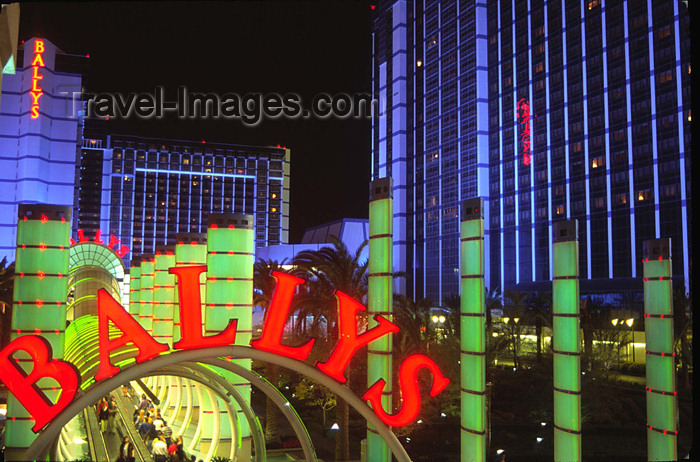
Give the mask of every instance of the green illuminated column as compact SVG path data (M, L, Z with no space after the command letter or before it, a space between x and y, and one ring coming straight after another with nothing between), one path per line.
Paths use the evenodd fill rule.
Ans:
M487 437L485 359L486 348L485 327L484 246L483 198L474 198L463 201L461 209L460 250L460 293L461 297L460 316L460 339L461 351L460 355L461 375L461 461L468 462L485 461L487 453L486 442Z
M140 311L140 294L141 280L140 282L141 274L141 261L140 256L131 257L130 268L129 291L129 312L138 322L140 319L139 315Z
M155 268L154 255L150 254L141 254L141 266L140 289L139 296L140 300L139 321L144 329L150 334L153 335L153 300L154 290Z
M648 461L677 460L677 396L675 378L673 304L671 273L671 244L669 238L648 240L643 243L643 272L646 342L646 385Z
M552 284L553 298L553 322L554 410L554 461L581 461L581 405L580 401L581 385L580 352L579 283L578 279L579 271L578 220L557 221L553 225L553 280Z
M153 337L158 341L162 343L166 343L172 347L173 339L175 295L175 276L169 273L169 269L175 266L175 256L173 246L157 245L156 250L154 268L153 316Z
M214 335L223 331L229 324L231 319L237 319L237 326L235 344L249 346L252 334L253 265L255 257L254 220L253 215L219 213L209 215L207 234L207 281L206 286L207 300L204 319L205 334ZM242 410L236 405L237 416L235 416L239 430L237 434L240 460L249 460L251 452L251 432ZM251 392L250 383L227 370L219 369L219 373L236 387L243 397L249 402ZM216 453L221 455L228 454L232 433L228 419L221 418L220 443ZM236 359L232 361L250 370L251 366L251 359Z
M207 259L206 234L202 233L176 233L175 258L175 262L176 266L195 266L206 265ZM206 271L200 275L200 294L202 306L202 319L204 319L204 310L206 295ZM179 308L174 310L174 328L173 341L176 342L180 340L180 325ZM178 302L177 285L177 280L175 280L176 289L175 292L175 301Z
M11 334L12 341L19 336L39 334L51 344L53 358L62 358L64 354L64 341L66 322L66 300L69 265L69 245L71 226L71 207L40 204L27 205L19 204L18 209L17 241ZM21 460L23 451L36 439L31 429L34 424L26 410L11 394L7 401L5 460ZM53 380L42 379L36 384L53 403L58 399L58 393ZM24 366L32 364L30 357L22 352L13 355ZM30 372L29 366L25 372Z
M388 177L375 180L370 183L369 224L369 256L368 313L368 330L377 325L374 316L380 314L392 321L393 287L393 203L392 194L393 180ZM368 344L368 387L381 378L387 382L382 397L382 404L386 412L392 413L392 335L386 335ZM387 445L372 426L367 424L367 460L381 462L392 460L392 455Z

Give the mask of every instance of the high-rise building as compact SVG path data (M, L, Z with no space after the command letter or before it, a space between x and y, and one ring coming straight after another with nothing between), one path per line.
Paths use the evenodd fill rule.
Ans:
M488 201L488 94L486 1L399 1L380 1L374 10L373 35L373 91L384 111L373 123L372 178L393 177L394 218L394 265L396 270L406 272L405 286L396 287L415 297L427 297L437 304L446 297L459 292L459 204L461 199L478 196Z
M83 230L84 235L92 237L97 230L115 236L135 254L154 253L156 244L175 244L175 233L205 233L208 213L231 212L255 215L255 247L288 243L289 213L290 150L282 147L261 147L112 135L101 139L85 139L77 167L75 201L77 211L73 227Z
M73 108L72 95L81 89L82 71L85 66L86 57L64 53L48 40L40 38L33 38L20 45L17 51L17 66L14 74L5 75L2 81L2 97L0 101L0 258L6 257L13 262L16 245L16 223L18 204L39 202L73 206L74 171L82 130L82 116Z
M543 289L551 281L552 222L573 217L579 220L581 292L641 289L641 241L656 237L672 237L674 279L689 288L690 248L690 43L687 5L676 1L605 1L601 0L423 1L380 2L374 9L374 50L373 91L387 109L373 124L373 177L393 176L395 203L395 263L411 276L409 294L438 302L458 291L458 201L477 195L485 200L487 268L486 285L490 288Z

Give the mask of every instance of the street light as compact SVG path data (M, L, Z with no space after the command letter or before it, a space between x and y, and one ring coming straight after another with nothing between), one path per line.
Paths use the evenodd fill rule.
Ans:
M432 321L433 323L437 323L439 319L437 315L433 315L432 317Z
M616 318L611 321L611 322L613 326L617 326L618 322L618 319Z
M438 319L441 324L445 322L446 320L445 316L441 315Z
M519 322L519 318L515 317L517 318L513 318L514 323L518 324L517 323Z
M504 317L502 318L504 323L507 324L508 324L509 320L509 317Z
M632 328L632 327L634 323L634 318L630 318L625 321L625 322L630 329L632 333L632 340L631 344L632 348L633 363L635 363L636 362L635 357L635 345L634 343L635 339L634 332Z

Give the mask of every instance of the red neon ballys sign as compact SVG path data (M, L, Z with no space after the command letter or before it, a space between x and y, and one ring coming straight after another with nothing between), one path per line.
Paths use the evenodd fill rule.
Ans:
M46 67L43 58L43 54L45 50L44 40L36 39L34 43L34 51L35 55L31 64L32 70L32 84L30 94L32 99L31 112L30 116L32 120L39 117L39 102L40 98L43 94L43 89L39 85L39 80L43 80L43 76L39 72L39 67Z
M118 249L114 249L115 246L120 243L120 240L113 235L111 235L108 244L106 245L109 249L113 249L117 255L122 259L130 250L127 246L121 245ZM90 239L85 236L83 229L78 229L78 240L71 238L70 240L71 246L81 243L90 241ZM101 238L102 234L102 230L97 230L94 239L91 241L97 244L103 245L105 241Z
M518 122L522 127L520 137L522 144L523 163L528 166L531 162L531 143L530 120L530 102L525 98L523 98L518 101L517 107L518 113Z
M0 378L35 420L33 431L38 432L55 417L73 400L79 388L80 376L76 368L68 362L53 359L50 344L38 335L18 337L0 352ZM168 350L168 346L155 340L109 293L101 289L98 293L98 329L99 363L95 381L107 379L118 373L120 369L111 363L109 353L130 343L138 350L135 362L144 362ZM423 367L432 373L433 380L429 393L432 398L443 391L450 382L441 372L433 360L424 355L414 354L405 359L400 368L399 377L402 399L402 408L394 414L388 414L382 407L381 398L386 382L380 378L363 396L380 419L388 425L395 427L405 426L417 417L421 406L418 373ZM226 329L219 334L206 336L202 334L202 323L199 275L206 270L206 266L172 267L170 273L176 275L178 282L181 339L172 346L184 350L231 345L235 341L237 319L232 319ZM370 342L400 330L397 326L379 314L375 318L379 324L358 336L356 316L366 308L343 292L337 292L339 341L326 361L317 363L317 367L327 375L342 383L346 382L345 371L355 353ZM285 273L272 272L277 282L260 339L250 343L253 348L304 361L310 356L315 339L311 339L304 345L293 347L281 344L284 326L288 318L293 294L296 287L305 282L301 279ZM38 380L49 377L59 383L61 389L60 400L54 404L36 387ZM13 356L20 351L30 354L32 364L31 372L26 374ZM109 323L122 333L119 337L109 339Z

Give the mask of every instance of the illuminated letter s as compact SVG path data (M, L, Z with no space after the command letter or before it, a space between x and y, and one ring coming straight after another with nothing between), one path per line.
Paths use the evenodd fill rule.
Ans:
M450 382L441 372L438 367L431 359L424 355L415 354L408 357L401 365L399 374L401 391L403 398L403 404L401 410L393 415L386 413L383 408L381 402L382 392L386 383L383 379L379 380L363 395L363 399L369 401L374 411L383 422L392 427L399 427L407 425L417 417L420 409L421 401L418 380L418 371L423 367L428 368L433 375L433 380L430 391L430 396L434 397L445 389Z
M63 361L50 359L52 355L51 347L47 340L42 337L34 335L27 335L16 338L0 352L0 380L5 383L9 390L26 409L35 420L35 424L32 429L36 434L40 430L65 408L73 399L77 392L79 384L79 374L72 364ZM42 391L38 389L37 382L43 378L50 378L58 382L61 390L57 404L52 404ZM28 375L12 355L19 351L24 351L30 355L32 363L32 368Z

